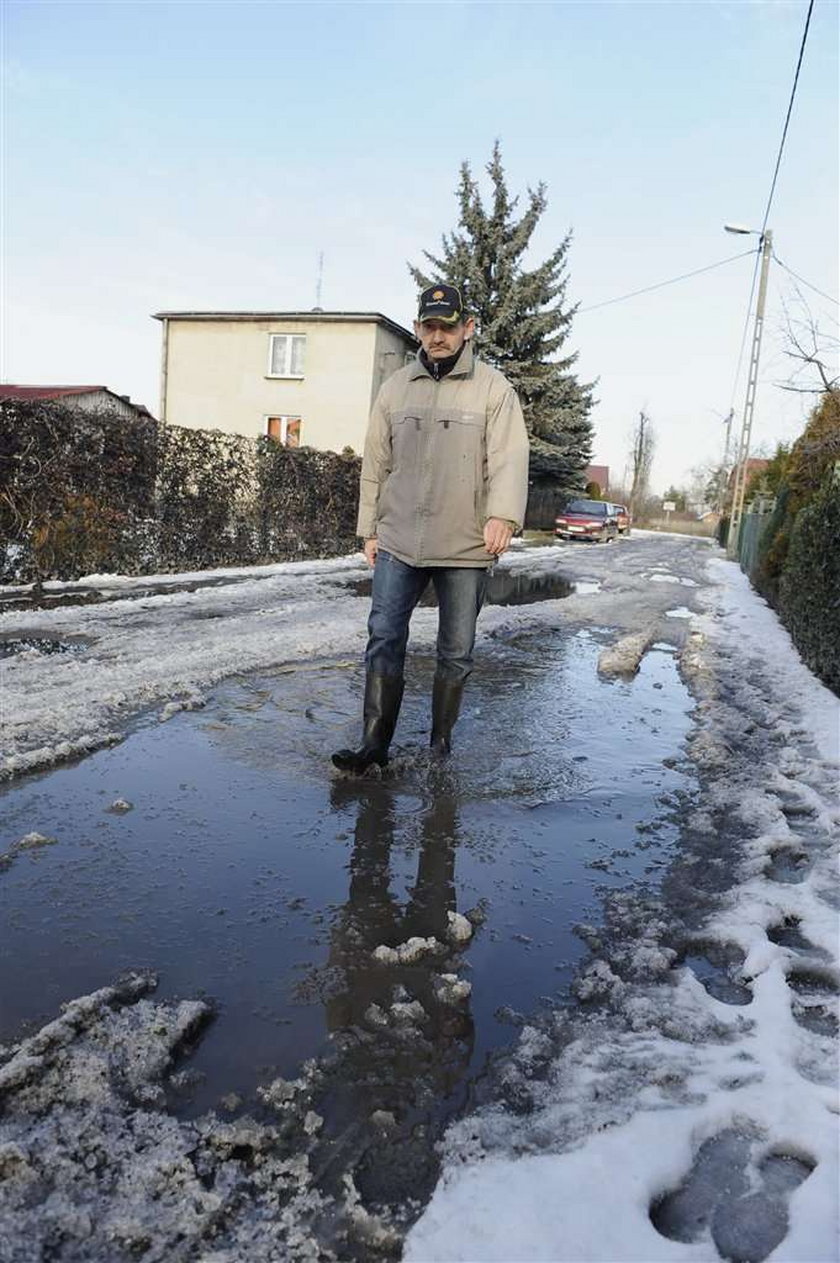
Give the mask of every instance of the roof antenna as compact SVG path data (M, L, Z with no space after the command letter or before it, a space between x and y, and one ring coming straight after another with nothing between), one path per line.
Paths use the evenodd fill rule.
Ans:
M320 251L318 261L318 271L316 289L316 304L313 310L319 312L323 310L321 303L322 299L323 272L324 258L323 251Z

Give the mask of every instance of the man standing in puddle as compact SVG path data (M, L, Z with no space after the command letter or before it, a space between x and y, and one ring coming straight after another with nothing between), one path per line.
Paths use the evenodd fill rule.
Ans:
M431 580L440 606L432 703L431 748L436 755L448 755L465 682L472 669L476 622L484 597L488 571L523 524L527 497L529 444L520 404L513 388L501 373L480 361L472 350L475 320L465 312L458 288L440 283L422 292L414 329L421 346L414 362L394 374L382 387L374 405L365 440L357 530L374 573L367 651L362 740L359 748L340 750L331 757L339 769L359 775L372 765L386 766L403 694L405 657L411 613Z

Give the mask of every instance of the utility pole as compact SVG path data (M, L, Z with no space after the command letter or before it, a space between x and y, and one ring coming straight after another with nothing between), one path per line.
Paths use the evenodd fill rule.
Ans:
M717 481L716 509L719 514L723 514L725 504L727 484L730 470L729 469L731 438L731 434L734 415L734 408L730 408L729 412L725 420L726 429L725 434L725 440L722 461Z
M758 296L743 419L737 456L735 481L728 533L727 551L730 558L737 555L744 505L751 434L758 377L758 370L765 309L769 265L772 254L772 230L766 229L761 238L762 259Z
M630 494L630 507L632 516L637 514L637 499L644 489L644 485L648 471L646 468L647 458L646 428L649 423L649 419L645 412L641 409L637 428L634 438L632 458L633 462L633 476Z
M734 408L730 408L729 412L725 420L726 427L725 436L725 442L723 460L725 466L729 465L729 460L731 440L731 434L734 417Z

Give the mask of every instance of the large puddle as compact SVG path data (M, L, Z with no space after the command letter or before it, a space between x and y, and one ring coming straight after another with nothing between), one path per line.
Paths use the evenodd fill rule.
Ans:
M629 885L655 884L672 853L680 798L693 787L671 763L687 731L691 704L666 647L649 652L635 681L603 683L595 671L602 640L596 633L548 633L495 644L478 662L458 729L456 755L442 771L426 755L432 660L413 658L393 764L386 774L357 782L334 777L328 752L355 736L362 672L317 660L295 671L225 682L206 709L139 730L120 746L3 791L1 852L34 830L55 843L18 851L0 879L5 940L0 1041L55 1015L62 1002L102 986L124 970L145 967L160 973L160 996L210 996L219 1014L188 1062L176 1111L253 1108L255 1087L277 1074L294 1077L306 1057L329 1057L333 1066L319 1111L326 1117L326 1144L340 1144L376 1111L385 1111L413 1156L402 1174L378 1161L374 1147L356 1160L368 1194L420 1197L435 1179L434 1141L444 1123L469 1100L490 1052L512 1042L521 1014L566 1002L572 969L587 949L572 931L578 921L598 921L602 892ZM469 944L407 963L383 965L372 952L418 937L445 941L451 912L468 913L476 928ZM469 996L454 1003L440 991L443 972L472 984ZM379 1038L375 1027L384 1013L394 1038ZM399 1036L400 1014L416 1014Z
M486 604L508 606L527 604L568 597L575 593L591 593L599 590L601 584L596 580L570 580L553 571L544 573L522 572L506 569L496 569L487 577ZM372 590L372 576L352 580L348 585L356 596L369 598ZM423 606L437 607L437 599L433 586L430 582L419 603Z

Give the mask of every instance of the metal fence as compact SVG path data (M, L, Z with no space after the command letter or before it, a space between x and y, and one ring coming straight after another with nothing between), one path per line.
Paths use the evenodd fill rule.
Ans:
M751 504L742 519L738 545L738 558L741 569L752 579L757 566L761 538L775 506L775 499L765 498L758 499Z

